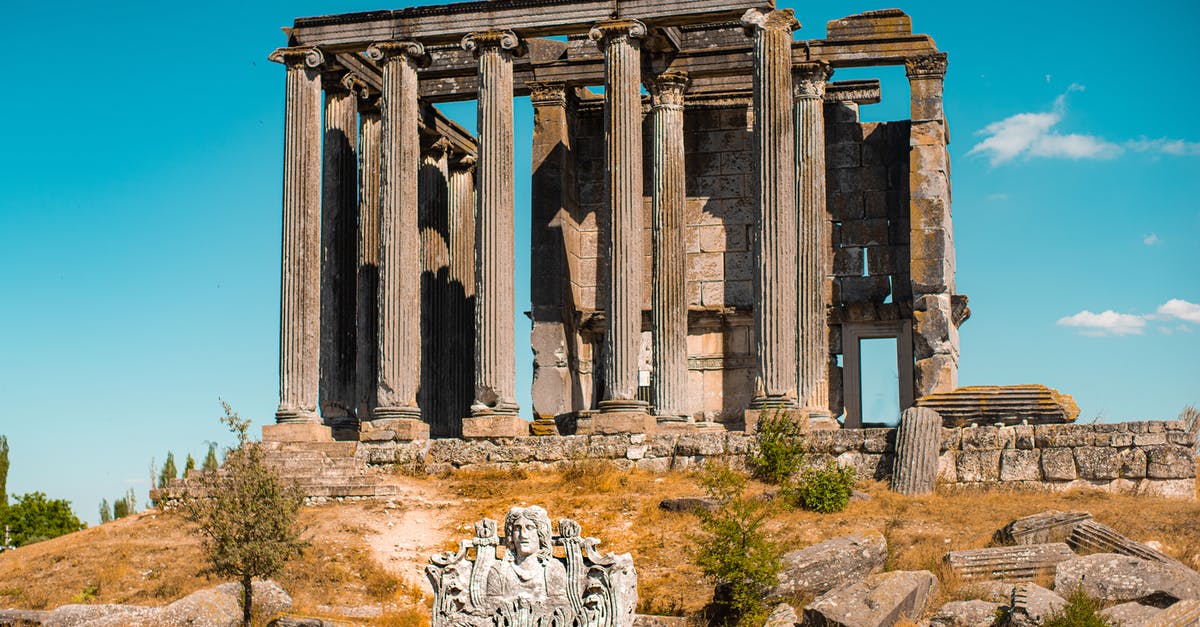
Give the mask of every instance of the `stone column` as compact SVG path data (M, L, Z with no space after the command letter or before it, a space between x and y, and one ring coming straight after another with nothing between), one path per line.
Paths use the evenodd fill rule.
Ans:
M798 342L798 401L802 412L811 418L830 418L828 365L829 359L827 311L831 298L828 276L831 270L832 244L827 230L824 112L825 82L833 75L830 66L824 62L805 62L794 66L796 157L798 168L798 280L797 284Z
M605 314L606 326L602 360L603 398L598 404L601 412L647 412L647 403L637 400L638 376L638 359L641 345L642 313L641 287L644 279L642 241L643 222L642 115L640 91L641 40L647 33L645 25L632 19L600 23L590 30L590 37L605 53L605 118L607 189L609 197L609 228L607 251L609 288Z
M418 403L434 437L448 437L455 431L461 415L451 417L447 412L446 393L448 389L447 375L461 366L449 360L444 353L448 337L459 329L449 326L446 316L448 305L448 218L447 191L449 175L449 141L439 136L424 152L418 176L419 226L421 253L421 293L422 381L418 398Z
M355 415L355 383L357 243L357 177L358 139L357 96L343 85L341 79L348 75L327 74L322 77L325 82L325 128L322 182L321 238L320 408L324 423L338 430L357 433L357 419Z
M652 271L652 313L653 327L651 401L659 421L689 421L688 402L688 372L685 226L684 205L686 199L683 132L684 94L688 80L683 73L667 72L658 76L650 85L653 101Z
M531 211L531 295L533 367L532 403L534 419L531 429L536 436L557 434L555 417L570 412L572 395L570 371L568 365L566 310L568 294L565 276L567 251L564 243L563 220L567 219L569 176L572 167L567 88L563 82L527 82L534 113L532 152Z
M415 42L390 41L373 44L367 51L369 57L383 66L383 85L381 100L381 147L379 292L377 388L377 406L372 416L371 433L363 434L370 439L416 439L428 437L428 425L422 422L417 396L420 379L420 316L418 206L418 168L420 164L417 68L428 60L423 45Z
M914 390L916 398L939 392L949 392L956 388L959 345L952 300L955 289L955 262L951 216L950 167L947 146L949 140L942 103L943 81L947 66L945 52L906 60L906 72L910 82L911 118L909 181L910 203L910 275L913 297Z
M450 423L453 437L462 437L462 424L460 419L468 415L474 399L474 369L466 366L473 363L476 333L475 326L475 188L474 170L477 161L474 155L459 155L451 160L448 188L448 236L450 296L446 324L453 331L448 338L449 363L458 365L451 369L451 384L444 397L448 403L447 414L456 419Z
M321 88L319 68L324 62L323 54L315 48L279 48L268 58L286 66L285 139L284 155L280 340L280 396L276 419L279 424L296 423L318 424L320 301L319 284L320 264Z
M513 157L514 142L512 58L523 52L520 40L512 31L486 31L467 35L461 45L477 57L479 86L477 108L479 153L477 169L476 224L476 289L475 398L471 408L472 417L481 420L463 420L463 436L467 437L527 435L528 425L519 419L515 391L514 308L515 281Z
M378 345L379 230L381 143L381 122L377 100L374 107L367 104L360 113L359 205L357 230L358 240L357 254L358 262L356 292L356 366L355 370L356 414L361 421L369 420L376 406Z
M754 312L756 365L755 391L751 409L796 406L797 363L796 358L796 276L797 264L796 183L791 56L792 31L800 27L791 10L763 11L751 8L741 19L748 35L753 37L754 72L753 77L754 135L755 155L759 164L759 212L755 242Z

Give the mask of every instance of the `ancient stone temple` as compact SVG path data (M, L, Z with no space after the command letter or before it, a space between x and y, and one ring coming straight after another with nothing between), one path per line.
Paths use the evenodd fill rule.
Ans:
M964 296L956 293L947 128L941 100L947 56L899 10L869 12L829 22L824 39L802 39L798 17L763 0L495 0L297 19L272 59L286 67L280 398L272 439L357 438L370 441L529 436L531 425L518 416L515 364L529 353L513 342L515 281L532 286L533 434L638 432L742 427L762 410L783 410L817 419L844 416L844 427L861 426L860 339L896 338L900 406L957 388L958 327L969 314ZM904 66L908 76L911 120L860 122L858 107L883 99L878 80L837 81L840 67ZM515 234L514 142L532 142L531 276L514 276ZM471 136L436 108L448 101L476 101L479 137ZM534 108L533 137L514 136L514 99L527 97Z

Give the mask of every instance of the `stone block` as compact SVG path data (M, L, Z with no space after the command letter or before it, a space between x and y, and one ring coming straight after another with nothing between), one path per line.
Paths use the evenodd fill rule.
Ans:
M936 593L938 586L936 577L928 571L894 571L873 575L849 586L823 595L804 608L803 624L810 624L843 627L889 627L904 619L915 620L921 616L930 597Z
M1042 451L1041 460L1042 475L1045 481L1072 481L1078 478L1074 455L1071 448L1047 448Z
M864 273L864 249L859 247L843 247L834 251L833 260L833 275L837 277L861 277Z
M891 284L886 276L849 276L836 279L840 286L841 302L846 303L881 303L887 298L891 291Z
M1167 444L1167 433L1148 433L1146 434L1137 434L1133 435L1133 446L1159 446Z
M888 221L884 219L862 219L842 222L842 245L847 246L888 246Z
M585 418L580 418L578 422L577 433L583 435L597 435L643 433L653 433L656 423L656 419L648 413L638 412L600 412Z
M1091 514L1087 512L1063 512L1055 510L1048 510L1043 512L1015 520L996 532L994 538L997 542L1008 545L1025 545L1067 542L1076 526L1085 521L1091 520Z
M1035 425L1035 443L1038 448L1047 448L1078 447L1089 446L1094 442L1090 438L1091 432L1083 425L1054 424L1050 425Z
M964 450L957 455L956 468L959 482L994 482L1000 479L1000 464L1001 450Z
M1120 474L1121 478L1138 479L1145 478L1147 474L1147 456L1144 450L1134 448L1119 450L1120 464Z
M958 362L957 355L949 354L941 354L917 360L914 365L915 394L922 396L930 394L951 391L957 387Z
M1147 477L1151 479L1175 479L1192 478L1196 476L1196 458L1192 450L1183 447L1166 445L1147 449Z
M813 598L848 585L882 569L887 558L887 545L883 536L877 532L851 534L835 538L797 550L786 553L781 559L782 567L777 576L779 581L767 596L789 598L806 597Z
M829 169L840 168L852 168L860 166L862 162L861 144L855 143L838 143L827 145L826 152L826 166Z
M529 423L519 416L500 415L467 416L462 419L462 438L469 439L508 438L522 437L530 435Z
M952 601L944 604L931 619L929 625L931 627L975 627L994 624L997 614L1004 606L999 603L976 599L968 601Z
M1040 450L1009 449L1002 451L1000 481L1037 481L1041 480L1040 461Z
M998 439L999 429L993 426L979 426L977 427L964 429L962 432L962 444L961 448L964 450L996 450L1000 448Z
M1115 449L1104 447L1078 447L1073 450L1079 478L1090 480L1106 480L1117 479L1120 475L1121 462L1119 452Z
M1030 425L1018 425L1013 428L1013 446L1018 449L1035 449L1034 427Z
M333 442L332 428L313 422L291 423L270 424L262 426L262 442Z
M1133 445L1134 434L1126 432L1115 432L1110 434L1109 439L1110 445L1114 447L1128 447Z
M987 580L1030 581L1043 577L1053 575L1058 564L1074 558L1075 554L1065 542L1051 543L952 551L945 555L944 562L961 580Z
M1059 565L1055 577L1055 589L1062 593L1080 588L1092 598L1112 603L1135 601L1170 604L1177 600L1200 599L1200 578L1183 577L1174 565L1111 553L1099 553L1071 559Z

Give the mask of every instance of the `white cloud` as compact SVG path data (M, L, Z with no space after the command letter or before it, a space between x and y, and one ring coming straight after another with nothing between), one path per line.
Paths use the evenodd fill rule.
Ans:
M1153 246L1161 243L1159 236L1155 233L1151 233L1145 236L1144 236L1142 240L1145 245L1149 246Z
M1189 322L1200 324L1200 304L1193 303L1180 299L1172 299L1161 305L1157 310L1157 314L1164 317L1175 318Z
M1141 316L1129 314L1123 314L1108 310L1098 314L1085 310L1071 316L1061 318L1057 321L1057 325L1078 328L1083 335L1095 336L1141 334L1146 324L1145 319Z
M1065 118L1067 94L1085 90L1084 86L1073 82L1062 95L1057 96L1051 111L1019 113L988 125L980 132L985 138L970 149L969 154L987 155L992 166L1000 165L1020 156L1027 158L1112 159L1126 151L1183 156L1200 155L1200 143L1168 138L1151 139L1143 138L1118 144L1096 135L1075 133L1065 134L1056 132L1055 127Z

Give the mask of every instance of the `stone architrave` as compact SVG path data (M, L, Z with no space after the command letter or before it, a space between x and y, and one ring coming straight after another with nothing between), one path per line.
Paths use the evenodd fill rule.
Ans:
M286 66L285 132L283 194L280 350L280 394L276 423L318 423L317 407L319 386L320 286L321 132L322 103L320 69L325 60L320 50L310 47L294 47L275 50L268 58Z
M754 154L758 164L759 180L759 211L755 241L754 310L756 368L752 409L778 407L793 408L797 406L796 311L797 232L795 194L796 181L792 81L792 32L800 26L791 10L765 11L750 8L740 20L748 35L753 37L753 60Z
M643 262L642 240L643 222L642 114L640 91L641 59L641 39L647 35L646 26L637 20L619 20L596 24L588 35L603 50L605 57L605 92L604 111L606 146L605 168L608 178L609 231L607 240L608 280L609 287L605 313L605 331L602 362L603 398L598 404L601 412L646 412L647 403L637 399L639 354L641 345Z
M388 41L374 44L366 50L368 57L382 65L381 126L380 250L379 263L377 401L371 427L376 430L394 432L397 438L427 435L429 427L421 421L421 411L417 403L421 354L419 288L420 271L418 221L418 169L420 162L418 115L417 69L429 60L422 43L407 41Z
M980 579L991 580L1030 581L1043 577L1053 576L1057 565L1074 558L1075 554L1066 543L1053 543L977 549L948 552L944 557L944 562L954 574L963 580L975 580Z
M514 310L514 278L515 256L514 244L513 133L513 57L524 53L522 42L513 31L485 31L467 35L460 43L478 59L478 116L479 148L476 178L478 189L476 197L476 288L475 397L471 409L472 416L516 416L518 412L515 387Z
M498 625L585 625L597 627L633 627L637 600L637 576L630 554L596 553L599 539L582 537L579 524L567 518L558 520L557 537L553 533L549 517L543 507L531 506L511 508L504 519L504 538L497 536L497 522L486 518L476 523L474 539L460 540L460 550L433 556L426 572L435 596L432 621L434 627L478 627ZM502 555L497 555L497 546L505 547ZM554 556L559 546L564 557Z
M955 258L951 218L950 173L947 129L942 103L943 84L948 59L944 52L906 60L906 73L910 81L911 119L909 170L910 214L910 278L913 296L914 390L916 398L957 388L959 341L952 297L955 290Z
M651 302L653 326L651 404L659 421L689 421L688 400L686 257L684 204L686 197L683 130L684 95L687 85L686 74L666 71L651 82L653 127L652 254L653 277Z
M325 134L323 148L321 231L321 313L320 348L320 409L324 423L336 429L357 430L355 387L357 240L358 142L357 95L344 86L344 75L325 74Z
M360 135L358 232L356 292L356 359L355 378L356 414L360 420L369 420L376 405L377 384L379 255L379 223L381 128L380 114L377 108L365 107L360 113Z
M828 63L818 61L795 64L794 69L796 158L798 169L798 246L797 277L798 401L802 412L812 418L831 418L828 372L829 359L827 310L831 302L830 271L832 246L827 226L824 111L825 86L833 72Z

